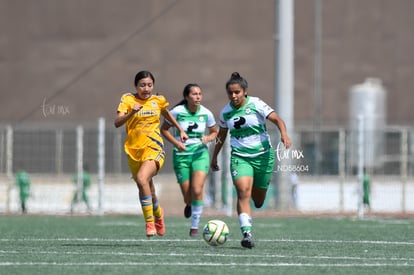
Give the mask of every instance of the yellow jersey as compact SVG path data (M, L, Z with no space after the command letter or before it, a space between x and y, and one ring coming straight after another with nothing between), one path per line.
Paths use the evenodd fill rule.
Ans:
M139 159L136 153L145 148L157 151L164 151L164 144L159 130L160 122L161 112L167 108L169 104L164 96L153 95L149 98L145 100L140 99L131 93L126 93L121 98L120 104L117 109L118 112L126 113L130 113L135 103L139 103L143 107L126 121L126 129L127 137L124 146L125 152L134 159Z

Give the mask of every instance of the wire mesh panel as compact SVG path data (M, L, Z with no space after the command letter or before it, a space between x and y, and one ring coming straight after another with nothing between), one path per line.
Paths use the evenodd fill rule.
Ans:
M0 212L18 211L18 188L15 184L14 174L20 170L25 170L32 179L33 196L28 199L37 205L30 211L67 211L75 189L74 179L77 172L77 127L62 126L32 127L0 127ZM302 211L353 211L356 206L356 185L358 180L355 168L350 160L351 133L343 129L327 128L317 132L304 128L296 128L293 146L285 154L292 158L289 165L293 167L306 167L306 169L278 172L289 173L295 172L297 180L292 187L296 189L285 194L295 200L294 207ZM379 164L368 170L371 181L372 208L376 211L414 211L409 195L413 188L414 157L413 132L412 128L387 128L384 132L384 153L376 160ZM91 190L91 200L95 200L98 195L103 196L106 212L115 211L112 207L124 212L126 208L138 209L136 185L132 180L123 146L125 135L124 129L106 128L104 141L105 159L105 188L102 195L97 194L98 150L98 126L83 127L83 163L87 165L94 180ZM166 195L170 197L176 197L180 207L182 201L172 168L172 145L165 141L166 159L164 166L155 180L156 184L168 184L168 188L177 191ZM210 173L209 177L218 188L228 181L224 176ZM277 128L270 126L269 131L275 151L280 139ZM269 192L270 200L268 207L275 207L273 196L277 197L278 186L272 186ZM222 206L226 203L220 201L214 193L224 190L217 190L205 197ZM222 167L228 166L229 156L224 156ZM129 206L122 206L122 200L128 201ZM206 190L216 190L209 187L207 180ZM130 194L121 194L123 189Z
M37 130L33 129L29 130L23 129L15 129L13 135L13 166L15 171L23 169L31 173L56 173L56 131L52 130Z

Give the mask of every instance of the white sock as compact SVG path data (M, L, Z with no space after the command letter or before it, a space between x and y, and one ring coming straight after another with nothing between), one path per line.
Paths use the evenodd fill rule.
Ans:
M240 227L242 228L247 227L251 227L252 225L252 218L246 213L242 213L239 215L239 219Z
M194 229L198 229L199 224L201 215L203 211L203 205L196 205L198 206L192 205L191 207L192 211L191 222L191 228Z

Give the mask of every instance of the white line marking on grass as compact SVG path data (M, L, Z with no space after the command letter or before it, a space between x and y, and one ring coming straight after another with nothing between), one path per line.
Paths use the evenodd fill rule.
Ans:
M97 223L97 226L101 226L106 227L110 226L119 227L129 226L136 227L145 227L145 225L138 221L104 221ZM187 226L185 222L169 222L168 224L168 228L173 228L177 227L182 228L183 226Z
M52 241L63 242L117 242L121 243L128 242L193 242L201 242L204 240L198 239L174 239L160 238L154 237L156 238L136 239L113 239L91 238L58 238L54 239L46 238L33 238L11 239L4 238L0 240L0 242L23 242L27 241L38 242L48 242ZM318 243L350 243L359 244L398 245L414 245L414 242L394 241L353 240L305 240L283 239L258 239L258 242L277 242Z
M160 256L183 257L190 257L194 255L194 253L164 253L142 252L87 252L57 251L36 251L38 250L20 252L14 251L9 251L1 250L0 254L16 253L21 254L41 254L64 255L87 255L91 256L96 255L124 256ZM368 261L414 261L414 258L401 258L393 257L389 258L383 257L363 257L365 258L350 256L326 256L320 255L316 256L298 255L291 255L269 254L251 254L248 258L284 258L301 259L334 260L345 260ZM212 253L203 253L198 256L209 257L236 258L245 258L247 255L234 254Z
M176 262L164 263L160 262L156 265L165 266L201 266L234 267L241 267L245 266L250 267L413 267L414 264L401 263L401 264L373 263L361 263L353 264L355 263L331 264L326 264L322 263L318 264L308 263L196 263L180 262ZM69 262L65 263L53 262L0 262L0 266L152 266L155 264L151 262L79 262Z
M84 242L82 241L89 242L199 242L204 240L198 239L167 239L163 238L153 237L154 238L136 239L113 239L91 238L57 238L53 239L47 238L33 238L11 239L0 239L0 242L17 242L15 241L23 242L27 241L38 242L48 242L52 241L63 242L80 242L78 241Z
M397 245L414 245L414 242L393 241L380 241L360 240L354 240L356 241L350 240L302 240L282 239L268 239L266 240L258 240L261 242L291 242L312 243L345 243L366 244L377 244L384 245L382 244Z
M105 226L103 227L112 226L130 226L137 227L140 225L136 222L124 221L104 221L106 222L101 222L96 225L101 226Z

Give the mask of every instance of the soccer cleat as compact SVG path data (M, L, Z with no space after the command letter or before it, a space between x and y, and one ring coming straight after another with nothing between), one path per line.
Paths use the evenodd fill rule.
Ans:
M186 205L184 209L184 214L185 218L190 218L192 214L191 205Z
M248 231L243 233L243 238L241 242L241 246L247 248L251 249L252 248L255 246L253 241L251 232Z
M157 232L154 222L147 222L146 225L146 233L147 237L152 237L156 235L157 233Z
M157 235L162 236L164 235L166 231L165 227L164 218L164 214L162 214L161 217L155 217L155 226Z
M199 237L200 235L198 229L191 228L189 234L190 237Z

